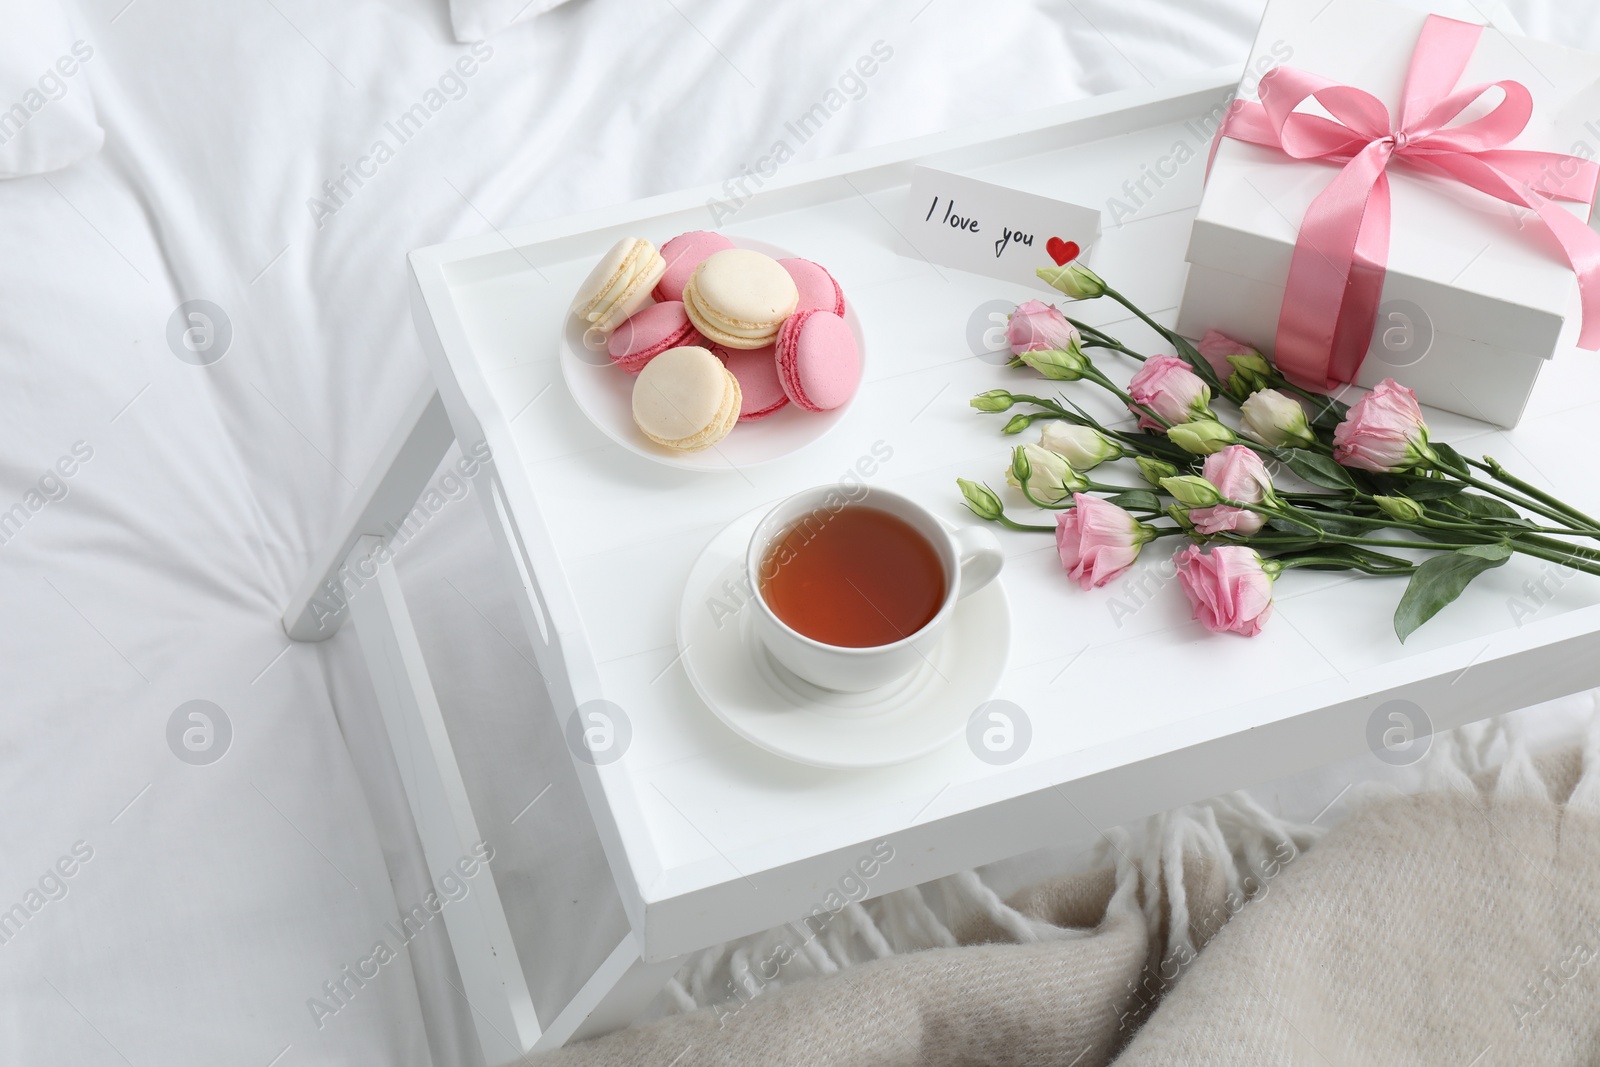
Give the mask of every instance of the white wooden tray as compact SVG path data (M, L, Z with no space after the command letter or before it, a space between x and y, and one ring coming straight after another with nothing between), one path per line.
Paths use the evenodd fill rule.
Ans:
M712 224L707 205L721 189L690 191L413 252L414 313L457 436L493 449L491 511L560 720L593 700L623 708L632 736L623 758L579 771L645 958L656 960L802 916L880 838L896 851L869 887L874 895L1362 751L1371 717L1389 700L1412 701L1439 729L1600 684L1600 579L1549 583L1535 612L1513 616L1541 569L1521 559L1490 573L1402 647L1389 626L1399 584L1296 572L1278 582L1276 618L1256 640L1208 634L1194 623L1159 554L1142 559L1128 579L1089 593L1065 579L1047 535L1003 533L1013 636L1008 670L995 696L1022 708L1032 732L1025 754L1003 766L981 760L960 740L904 766L842 773L801 766L760 751L722 726L699 701L678 660L673 627L685 576L710 537L738 515L804 487L838 480L864 457L886 453L870 480L912 495L955 522L971 521L955 489L957 475L1000 483L1012 440L966 402L994 386L1042 387L969 351L968 324L988 304L1044 294L928 264L897 230L913 162L1100 207L1142 185L1134 218L1105 228L1093 266L1142 306L1171 315L1182 291L1184 246L1201 182L1208 133L1237 76L1228 71L1162 88L1112 94L966 132L941 135L782 171L721 227L827 264L858 313L872 351L868 377L848 414L827 437L778 462L716 475L667 469L614 444L573 407L558 370L557 338L572 292L596 257L623 234L663 238ZM1567 454L1600 424L1600 361L1569 352L1548 370L1519 429L1504 433L1456 415L1433 414L1435 434L1472 453L1490 452L1584 507L1600 510L1600 484L1589 462ZM1115 326L1135 347L1155 342L1104 307L1081 305L1082 317ZM1179 144L1194 158L1158 182L1144 176L1167 171Z

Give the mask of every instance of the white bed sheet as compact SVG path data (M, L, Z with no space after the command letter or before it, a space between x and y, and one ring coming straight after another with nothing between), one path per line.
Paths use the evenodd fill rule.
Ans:
M878 39L894 52L865 90L797 151L806 160L1239 60L1253 29L1258 0L1187 0L773 5L717 0L578 0L472 50L452 43L444 0L239 0L85 0L78 23L97 51L87 70L108 139L101 154L63 173L0 184L0 360L0 513L21 502L27 515L0 543L0 645L6 696L0 737L0 914L21 903L27 914L0 944L0 1063L413 1064L466 1062L475 1039L437 923L319 1023L306 1003L391 935L384 926L429 889L407 812L348 636L322 647L289 645L276 621L286 598L425 372L407 315L402 257L409 248L738 174ZM507 618L486 561L468 562L476 506L460 505L428 530L402 568L434 635ZM491 663L515 665L515 638L482 631L482 669L440 669L443 698L454 709L522 701L525 676L485 682ZM165 340L174 307L191 298L216 302L232 321L231 349L210 367L180 362ZM182 763L168 746L167 723L177 706L201 698L222 707L233 728L227 755L207 767ZM1516 7L1531 33L1600 46L1600 14L1586 5ZM404 145L385 126L438 89L452 95ZM480 572L457 580L460 605L447 607L441 559ZM334 199L322 187L359 164L372 175ZM395 151L381 166L360 163L380 137ZM80 457L69 478L45 477L75 447ZM555 791L549 818L576 811L577 799ZM545 770L507 766L537 789ZM471 78L451 73L469 55L477 62Z

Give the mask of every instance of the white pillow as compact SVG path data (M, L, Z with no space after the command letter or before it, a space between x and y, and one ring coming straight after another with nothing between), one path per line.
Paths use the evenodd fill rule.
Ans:
M566 0L450 0L451 21L456 40L462 44L482 41L514 24L529 20L566 2Z
M29 0L25 3L6 4L5 27L0 34L0 179L59 170L97 151L105 138L97 117L84 64L92 62L96 50L85 40L74 36L66 11L54 0Z

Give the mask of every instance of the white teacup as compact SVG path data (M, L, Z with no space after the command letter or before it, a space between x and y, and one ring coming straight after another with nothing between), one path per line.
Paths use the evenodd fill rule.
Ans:
M994 534L982 526L968 526L951 533L933 513L904 495L870 486L844 502L837 486L826 485L798 493L779 503L759 522L747 551L746 578L755 593L756 611L752 621L761 644L781 664L801 679L822 688L850 692L866 691L902 679L931 657L960 599L988 585L1001 571L1004 555ZM836 513L846 507L869 507L892 514L909 524L935 548L943 571L945 592L938 611L920 630L900 640L879 646L849 647L827 644L802 634L779 619L762 596L761 570L773 543L808 515Z

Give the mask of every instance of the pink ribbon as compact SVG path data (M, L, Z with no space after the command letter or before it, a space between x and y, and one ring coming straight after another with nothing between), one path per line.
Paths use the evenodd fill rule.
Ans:
M1275 339L1275 360L1285 376L1303 387L1326 389L1355 378L1373 334L1386 269L1390 227L1390 194L1386 168L1392 160L1456 180L1506 202L1530 209L1557 243L1577 275L1582 307L1581 348L1600 349L1600 235L1551 200L1592 202L1600 169L1594 162L1558 153L1503 149L1527 126L1533 102L1528 88L1512 79L1454 89L1481 35L1482 27L1430 14L1425 23L1407 72L1397 126L1380 100L1365 91L1289 67L1273 68L1260 81L1261 103L1235 101L1218 135L1275 148L1296 160L1324 159L1345 165L1307 209L1294 250ZM1447 129L1446 124L1496 86L1505 94L1501 102L1481 118ZM1295 111L1308 97L1316 100L1332 118Z

